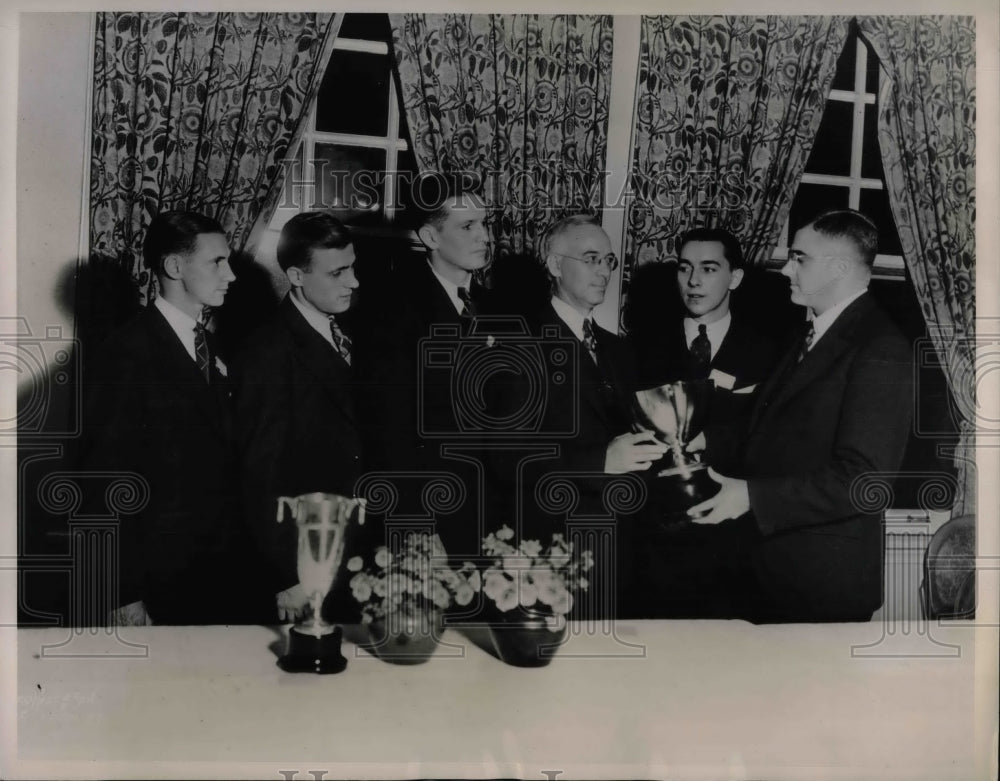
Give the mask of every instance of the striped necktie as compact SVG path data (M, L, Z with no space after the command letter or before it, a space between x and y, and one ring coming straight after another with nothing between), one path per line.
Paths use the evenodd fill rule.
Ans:
M334 317L330 315L329 319L332 338L336 350L348 365L351 365L351 340L342 330Z
M194 345L196 362L199 370L207 383L211 383L211 350L208 341L206 326L201 322L197 322L194 329L195 333Z

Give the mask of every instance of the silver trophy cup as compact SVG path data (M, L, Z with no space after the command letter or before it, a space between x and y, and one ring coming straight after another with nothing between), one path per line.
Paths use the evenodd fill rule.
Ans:
M686 453L685 446L702 430L714 387L711 379L670 383L636 392L635 427L652 430L657 438L667 445L668 451L660 461L653 466L660 509L665 521L670 524L689 520L686 510L715 494L720 486L707 474L707 466L701 462L698 454Z
M309 598L311 610L290 629L287 653L277 662L287 672L337 673L343 670L347 663L340 651L342 632L340 628L325 621L322 615L323 602L333 587L340 569L349 527L355 514L359 525L365 521L365 500L316 492L293 497L279 497L277 521L282 523L289 510L298 528L297 569L299 581Z

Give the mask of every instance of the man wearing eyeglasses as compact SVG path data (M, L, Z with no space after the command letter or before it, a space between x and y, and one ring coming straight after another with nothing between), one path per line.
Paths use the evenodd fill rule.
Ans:
M742 456L742 479L715 474L721 492L689 511L696 523L713 524L739 517L757 536L749 554L747 580L734 584L734 594L748 595L736 612L755 621L867 621L882 602L882 530L880 514L864 507L864 487L870 479L890 480L902 461L912 414L911 346L867 291L877 247L877 229L869 219L852 209L824 213L796 233L783 274L790 280L792 302L807 307L810 318L805 332L761 388L751 418Z
M619 262L611 250L610 240L595 218L580 214L561 219L548 229L540 245L540 259L550 278L552 297L535 320L542 342L558 341L570 347L575 360L563 361L566 371L550 373L547 384L534 397L544 399L544 415L531 443L548 452L521 458L521 453L507 455L518 464L506 464L494 473L499 481L517 474L517 484L498 492L518 501L523 514L523 537L548 540L553 532L565 532L566 511L546 505L547 483L555 477L574 487L573 514L594 517L607 516L602 493L611 476L647 470L667 449L648 432L632 432L631 403L636 386L635 365L630 348L621 338L596 324L592 310L603 302L609 281ZM580 617L595 618L610 615L614 608L610 601L614 585L606 565L594 570L586 604L577 603ZM523 408L527 389L514 387L503 392L500 402L509 404L511 411ZM593 551L598 560L614 553L619 559L619 575L629 555L624 551L619 523L615 551ZM503 454L493 462L504 464Z

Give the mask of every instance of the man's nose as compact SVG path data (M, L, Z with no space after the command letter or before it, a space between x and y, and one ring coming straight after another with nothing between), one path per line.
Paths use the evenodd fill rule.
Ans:
M230 282L234 281L236 277L228 260L222 264L223 272L223 277L225 281Z
M791 280L794 276L794 272L791 260L788 260L781 268L779 273L785 276Z

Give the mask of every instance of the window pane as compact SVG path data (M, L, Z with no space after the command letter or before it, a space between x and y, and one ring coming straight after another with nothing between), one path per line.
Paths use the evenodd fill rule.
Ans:
M388 130L388 104L390 77L389 56L359 52L334 50L317 97L316 130L349 134L385 136Z
M382 41L387 42L391 38L388 18L388 14L374 14L346 13L338 37L343 38Z
M385 164L385 151L378 149L316 143L315 151L316 200L309 208L326 208L332 210L338 218L347 221L380 213L384 197L383 183Z
M832 85L832 89L837 89L853 91L856 66L856 50L858 39L856 29L852 22L852 28L846 40L845 47L838 60L836 72Z
M301 191L304 180L304 173L301 160L301 142L292 153L286 155L286 159L282 164L284 171L283 190L281 198L276 208L293 208L297 209L301 207Z
M890 207L887 190L862 189L860 195L859 210L875 222L879 230L879 254L890 255L901 255L902 253L897 231Z
M398 153L397 160L398 171L396 179L396 188L395 207L393 211L394 221L400 228L407 228L411 227L416 218L415 199L415 185L418 174L418 169L414 153L411 148Z
M822 121L808 162L805 168L806 172L850 176L850 164L853 112L853 104L832 99L827 101Z
M884 179L883 168L877 130L877 107L873 104L864 106L864 123L861 174L864 178Z
M798 229L822 212L829 209L847 208L849 204L849 189L845 187L802 183L799 187L790 210L789 221L789 239L791 240Z

